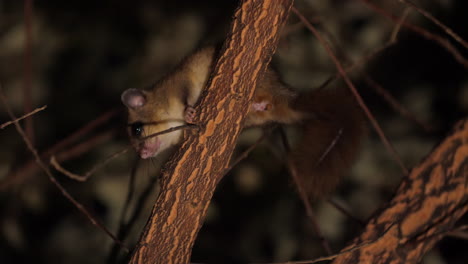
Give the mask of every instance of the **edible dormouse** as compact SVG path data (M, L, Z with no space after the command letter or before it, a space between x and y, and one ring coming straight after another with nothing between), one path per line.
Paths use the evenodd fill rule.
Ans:
M268 69L263 76L259 78L253 99L245 121L245 126L260 126L270 123L276 123L297 126L302 133L301 138L288 155L289 162L294 166L305 189L311 197L323 196L335 188L342 176L351 166L358 152L359 146L364 133L363 117L351 94L345 88L331 89L319 89L299 94L282 82L275 71ZM154 157L167 150L179 145L183 132L179 130L153 137L146 137L161 131L191 122L194 112L193 108L206 84L212 69L216 55L215 47L205 47L188 56L174 70L148 89L128 89L122 93L121 99L128 109L128 121L130 137L140 157L144 159Z
M123 92L121 99L128 109L128 122L130 135L140 157L144 159L156 156L160 153L176 145L180 142L182 134L181 130L154 137L141 141L140 139L161 131L190 122L194 112L193 106L197 101L209 77L214 62L215 52L215 47L206 47L189 56L173 71L148 89L129 89ZM293 123L301 119L301 113L288 106L296 96L293 91L281 83L277 75L272 70L268 70L258 83L257 90L250 110L245 122L245 126L263 125L270 122Z

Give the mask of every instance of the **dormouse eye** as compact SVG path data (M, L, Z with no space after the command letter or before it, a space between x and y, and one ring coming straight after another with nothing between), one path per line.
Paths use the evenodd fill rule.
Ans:
M143 131L143 123L141 122L134 122L136 123L132 123L130 126L132 136L138 137L141 136L141 135Z

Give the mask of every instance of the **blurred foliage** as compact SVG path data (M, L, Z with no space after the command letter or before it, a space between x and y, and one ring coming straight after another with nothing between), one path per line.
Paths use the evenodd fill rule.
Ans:
M200 45L222 41L237 2L208 0L124 1L69 1L34 1L33 28L33 108L47 104L49 109L34 116L37 149L43 151L110 109L123 109L119 97L126 88L147 86L162 76L187 54ZM222 180L212 202L206 222L201 231L193 251L193 261L199 263L240 263L281 261L309 259L325 254L314 232L278 153L278 141L273 138L258 148ZM385 101L364 82L360 71L354 71L351 75L359 90L408 166L416 165L448 131L454 123L468 113L468 74L444 48L402 28L397 42L366 64L365 70L415 115L435 128L433 132L426 132L391 109ZM111 239L92 225L53 187L42 172L35 174L0 190L0 263L103 263L107 261L112 243ZM295 6L317 25L335 47L343 61L345 57L355 61L388 42L394 25L366 7L359 1L297 0ZM353 169L332 197L359 219L366 220L390 198L401 178L401 171L370 128L369 136ZM292 14L273 63L288 84L300 90L316 88L336 71L324 49ZM57 179L116 234L136 155L131 153L110 163L85 183L77 183L56 172ZM24 34L23 1L0 0L0 81L17 116L22 114ZM324 200L313 203L321 229L335 252L362 229L358 222L345 216ZM72 171L83 173L93 165L128 144L125 132L125 116L122 112L92 133L118 128L112 139L97 143L90 152L63 164ZM0 131L0 180L5 181L31 158L15 128L11 126ZM147 218L157 191L156 185L143 205L137 198L154 178L162 160L140 162L136 178L136 192L127 216L139 205L143 210L125 242L130 246L134 244ZM465 0L420 0L419 4L468 40L466 12L468 6ZM450 237L445 239L429 254L424 263L467 263L467 241ZM413 10L408 17L409 21L441 34L441 30ZM255 141L260 132L254 129L245 132L239 143L238 154ZM398 1L375 1L389 12L401 15L405 6ZM0 123L10 120L5 111L0 111ZM466 55L466 50L454 43ZM344 85L338 81L332 85Z

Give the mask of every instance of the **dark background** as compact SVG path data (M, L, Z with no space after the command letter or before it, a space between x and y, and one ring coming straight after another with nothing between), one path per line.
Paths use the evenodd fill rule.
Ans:
M82 143L94 135L110 131L110 138L96 142L91 150L62 164L76 173L83 173L109 155L127 146L128 142L125 132L125 116L120 100L120 93L130 87L144 87L159 79L198 46L222 41L238 1L145 1L35 1L34 3L32 57L32 90L33 108L48 105L48 109L34 116L35 146L42 152L107 111L117 108L118 114L74 144ZM311 259L325 254L315 234L283 164L271 150L280 143L272 139L263 144L221 181L194 249L192 261L199 263L247 263ZM456 120L465 117L468 110L468 77L465 70L446 50L416 34L403 29L398 36L398 41L366 64L365 71L394 96L417 117L433 127L433 131L425 131L393 110L363 79L361 70L353 71L351 77L406 164L411 167L418 163L448 132ZM21 176L17 173L32 158L14 127L0 129L0 263L93 263L118 262L109 258L113 241L95 227L38 171ZM395 25L369 9L359 1L303 1L296 1L295 6L316 24L340 53L354 61L385 45ZM331 198L347 208L355 217L364 221L388 201L401 178L401 171L370 128L369 135L352 170ZM281 39L273 64L287 83L299 90L314 89L336 72L325 51L308 30L292 15ZM79 183L55 173L61 183L116 234L136 154L130 153L116 159L97 172L87 182ZM17 116L23 114L24 56L24 25L23 1L0 1L0 82ZM162 160L139 162L135 180L136 191L127 218L140 206L143 212L130 230L126 243L132 247L144 225L157 194L157 185L151 185ZM362 229L360 223L342 214L324 200L314 201L314 209L323 234L336 253ZM464 38L468 40L467 0L427 0L418 3ZM446 237L424 259L425 264L466 263L468 242L459 238ZM441 30L413 10L407 20L446 37ZM388 12L401 15L405 6L398 1L375 1ZM240 140L238 153L252 144L260 133L254 129L245 132ZM10 119L1 106L0 124ZM150 193L144 203L137 200L147 188ZM468 58L466 49L449 39ZM124 252L117 258L126 262ZM331 85L343 85L339 80ZM466 224L466 217L459 222Z

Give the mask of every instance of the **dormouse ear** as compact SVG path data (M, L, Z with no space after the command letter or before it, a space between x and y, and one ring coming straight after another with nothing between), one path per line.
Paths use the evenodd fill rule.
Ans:
M129 108L134 109L141 107L146 104L146 97L144 93L140 90L133 88L125 90L122 94L121 97L122 102Z

